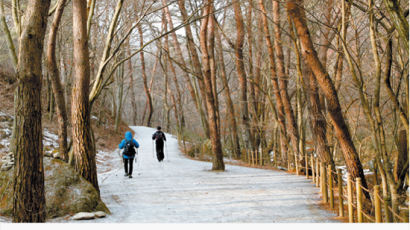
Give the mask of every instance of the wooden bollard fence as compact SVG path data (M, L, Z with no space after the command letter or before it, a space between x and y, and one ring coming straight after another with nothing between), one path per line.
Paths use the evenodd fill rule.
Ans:
M325 163L321 163L320 166L320 176L321 188L323 200L326 203L328 203L328 194L327 189L326 168L324 164Z
M375 221L376 223L380 223L382 222L381 211L381 203L379 197L379 185L376 185L373 187L374 191L374 198L375 216Z
M309 167L308 160L308 156L306 152L305 154L305 170L306 178L309 179L309 168L308 165Z
M362 193L361 182L361 178L357 177L359 178L356 178L356 189L357 207L357 221L358 223L362 223L363 222L362 205Z
M351 177L349 173L347 176L347 181L348 199L348 209L349 223L353 223L354 222L353 213L353 199L352 184Z
M328 165L327 172L328 170L328 181L329 193L329 197L330 205L331 209L334 209L334 201L333 184L333 177L331 165Z
M316 181L315 176L315 171L314 158L313 153L310 159L311 161L312 175L312 179L313 183L315 183L315 179Z

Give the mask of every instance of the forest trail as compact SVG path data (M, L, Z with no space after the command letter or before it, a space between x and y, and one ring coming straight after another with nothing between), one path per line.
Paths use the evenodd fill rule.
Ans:
M123 165L117 151L112 153L98 153L97 160L102 163L98 165L100 190L102 198L112 213L105 218L80 222L161 223L205 223L236 222L270 223L274 222L289 223L338 222L333 218L337 215L320 208L318 190L312 183L301 176L292 175L284 172L250 168L228 165L225 172L211 172L211 163L186 159L178 149L178 144L176 139L167 133L168 141L166 151L169 158L161 165L153 156L151 135L156 131L151 128L135 126L131 127L135 132L134 138L140 143L139 156L139 164L134 165L133 179L124 176Z

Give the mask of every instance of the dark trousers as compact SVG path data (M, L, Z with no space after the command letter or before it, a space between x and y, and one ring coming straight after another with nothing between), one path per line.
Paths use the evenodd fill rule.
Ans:
M134 159L127 159L123 158L125 173L129 173L127 174L132 175L133 169L133 163Z
M156 148L157 158L160 163L164 158L164 142L162 141L156 141Z

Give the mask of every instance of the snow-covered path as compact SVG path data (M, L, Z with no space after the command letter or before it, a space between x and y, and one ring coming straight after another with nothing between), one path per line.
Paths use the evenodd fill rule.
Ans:
M156 130L145 127L131 127L135 132L135 139L140 143L139 156L139 166L134 168L133 178L124 177L123 165L118 153L104 153L98 156L98 160L102 161L99 167L99 182L102 199L113 213L105 218L81 222L118 222L161 223L246 222L262 222L266 223L279 222L291 223L300 222L338 222L333 219L335 215L318 207L319 202L318 189L302 176L296 176L282 172L226 165L226 172L211 172L211 163L191 160L184 157L178 149L177 140L168 135L167 150L169 160L162 165L153 158L151 134Z

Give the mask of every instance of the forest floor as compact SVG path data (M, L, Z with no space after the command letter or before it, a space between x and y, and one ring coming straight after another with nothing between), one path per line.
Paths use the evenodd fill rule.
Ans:
M98 177L102 199L106 204L112 213L105 218L92 220L76 221L82 223L214 223L228 222L237 223L337 223L336 215L320 207L319 189L303 177L290 174L285 172L226 165L226 171L222 172L209 171L212 166L210 162L197 161L186 158L179 150L177 140L167 133L166 160L160 164L153 156L153 145L151 137L155 130L147 127L131 127L135 132L135 138L140 144L138 163L134 165L133 178L124 177L123 163L118 151L110 152L98 152L97 157ZM62 223L75 221L59 218L50 221Z

